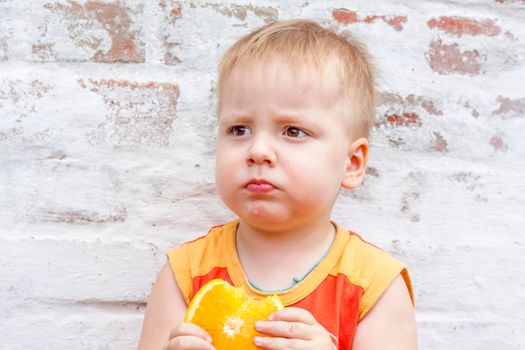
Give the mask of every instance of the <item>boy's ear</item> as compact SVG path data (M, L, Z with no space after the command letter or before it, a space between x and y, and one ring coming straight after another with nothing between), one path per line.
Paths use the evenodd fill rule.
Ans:
M367 138L361 137L353 142L350 147L345 172L344 178L342 182L342 187L349 189L353 189L357 187L362 183L365 173L367 164L369 144Z

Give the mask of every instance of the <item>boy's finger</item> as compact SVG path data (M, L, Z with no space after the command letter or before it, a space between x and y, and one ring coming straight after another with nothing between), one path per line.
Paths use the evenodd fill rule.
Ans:
M269 350L311 350L311 346L310 342L304 340L298 339L275 338L271 337L254 337L254 344L258 347Z
M274 321L301 322L311 325L315 325L317 323L315 319L310 312L304 309L295 307L288 307L277 311L269 316L267 320Z
M202 339L210 343L212 340L210 335L200 327L192 323L184 322L179 325L171 330L169 338L170 339L181 336L194 336Z
M312 328L311 326L301 322L272 321L259 321L255 323L255 329L260 332L270 336L286 338L293 338L297 339L310 340L312 335Z
M167 350L215 350L215 348L210 343L199 337L194 336L190 335L188 336L178 336L170 340L165 348Z

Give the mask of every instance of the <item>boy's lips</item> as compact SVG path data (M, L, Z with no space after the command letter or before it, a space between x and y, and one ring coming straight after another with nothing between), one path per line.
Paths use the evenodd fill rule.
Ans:
M273 184L263 179L252 179L247 183L245 187L249 192L256 193L266 193L270 192L276 188Z

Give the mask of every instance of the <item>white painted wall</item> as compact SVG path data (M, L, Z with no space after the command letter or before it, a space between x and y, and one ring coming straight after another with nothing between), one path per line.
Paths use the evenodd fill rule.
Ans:
M0 299L0 349L132 349L136 346L148 293L169 247L206 232L210 226L232 218L218 199L214 185L214 89L216 66L221 53L238 37L272 19L311 18L339 31L350 31L367 43L380 71L379 89L385 100L378 110L378 126L373 133L369 175L363 188L342 195L334 211L334 219L408 263L416 293L420 349L525 349L525 279L522 272L525 265L525 88L525 2L521 0L477 1L233 1L132 1L114 2L0 0Z

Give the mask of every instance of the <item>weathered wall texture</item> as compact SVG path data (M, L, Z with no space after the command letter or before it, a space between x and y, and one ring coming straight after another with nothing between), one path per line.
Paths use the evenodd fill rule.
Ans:
M341 196L334 213L335 219L408 263L415 287L420 349L525 349L525 283L522 271L525 264L525 0L444 1L186 1L85 1L81 0L35 1L0 0L0 300L0 349L134 349L148 293L168 247L206 232L209 226L232 218L217 198L214 182L214 89L216 66L221 53L243 33L276 19L310 18L341 32L351 32L368 44L380 71L379 89L383 97L373 135L370 168L363 188Z

